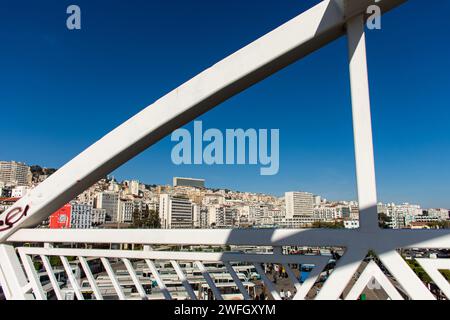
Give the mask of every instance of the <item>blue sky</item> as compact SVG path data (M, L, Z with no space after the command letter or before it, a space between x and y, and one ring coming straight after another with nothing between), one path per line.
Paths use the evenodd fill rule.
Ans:
M0 100L2 133L0 160L14 160L50 167L59 167L118 125L160 97L211 65L308 8L319 1L286 0L282 1L205 1L34 1L9 0L0 2ZM287 190L307 190L331 199L356 199L356 190L346 40L342 38L226 102L201 117L204 128L280 128L280 172L274 176L259 176L259 166L174 166L169 155L174 144L168 137L113 172L118 179L135 178L147 183L168 184L173 176L204 177L208 186L269 193L280 195ZM412 0L382 18L382 31L368 31L367 40L378 192L378 198L382 201L419 203L426 207L450 207L449 187L450 169L449 98L450 80L449 1ZM66 6L78 3L82 12L82 31L70 31L65 28Z

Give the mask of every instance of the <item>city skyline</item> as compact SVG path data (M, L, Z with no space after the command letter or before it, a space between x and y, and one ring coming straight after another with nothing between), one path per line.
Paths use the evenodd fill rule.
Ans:
M5 63L0 81L3 88L0 103L8 108L8 120L4 125L4 130L20 140L4 141L1 156L6 159L19 159L27 163L41 163L51 167L59 167L110 130L185 80L312 5L315 1L258 4L254 2L229 4L224 2L193 4L178 3L175 10L172 4L139 2L136 6L113 3L106 9L94 3L79 1L83 11L83 28L76 34L69 34L60 20L60 11L65 12L64 4L50 6L47 2L26 4L27 11L18 3L9 5L2 20L6 27L0 33L9 45L2 54ZM280 173L272 177L260 177L256 166L174 166L170 160L170 151L173 145L168 137L112 173L117 178L133 177L159 184L168 183L171 176L202 176L213 185L224 185L231 189L280 195L287 190L306 190L334 199L356 199L356 189L348 80L346 39L340 39L225 103L200 118L207 128L280 128ZM450 207L447 182L450 178L450 170L445 162L450 154L450 139L445 129L450 117L446 102L446 93L449 83L449 44L442 40L449 23L442 15L450 5L446 3L432 3L426 8L420 8L420 2L412 0L405 4L400 12L395 10L382 17L382 30L367 31L371 83L374 142L379 201L419 203L425 207ZM418 9L426 18L429 24L423 25L412 21ZM172 19L185 27L181 29L172 27ZM384 58L385 48L391 49L390 60ZM203 12L215 12L213 22ZM196 10L196 6L208 6L208 11ZM428 47L417 45L421 40L430 43ZM394 82L399 87L395 93L392 89ZM206 18L209 28L202 28ZM18 16L25 22L17 25ZM30 45L36 50L29 55ZM325 87L326 95L319 93ZM286 108L280 113L280 105Z
M205 184L207 180L201 177L178 177L172 176L169 180L173 183L155 183L147 181L143 181L135 177L126 177L122 179L119 179L111 174L106 176L106 179L110 181L116 181L121 184L125 182L136 181L147 186L153 186L176 187L180 180L194 180L201 183L197 186L206 190L227 190L238 193L248 193L275 197L280 199L285 198L287 193L291 193L302 192L309 193L314 196L318 196L327 201L334 202L358 202L357 198L352 199L348 198L344 199L344 198L337 199L328 197L324 194L319 192L311 192L311 190L301 189L292 189L283 191L282 194L267 193L249 190L234 189L221 185L213 186ZM392 204L401 205L405 204L412 205L418 205L424 209L430 209L439 208L450 209L449 207L426 206L416 201L408 202L410 201L383 201L382 199L378 199L378 204ZM31 167L36 166L44 169L57 170L57 168L52 168L44 167L38 164L31 165L18 161L12 160L10 161L18 164ZM7 162L7 161L0 159L0 162Z

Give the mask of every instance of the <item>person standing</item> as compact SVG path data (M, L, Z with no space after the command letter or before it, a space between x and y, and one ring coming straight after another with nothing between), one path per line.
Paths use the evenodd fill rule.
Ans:
M286 294L286 296L287 300L291 300L292 294L290 290L288 290Z
M281 300L285 300L286 298L285 293L283 289L281 289L280 294Z

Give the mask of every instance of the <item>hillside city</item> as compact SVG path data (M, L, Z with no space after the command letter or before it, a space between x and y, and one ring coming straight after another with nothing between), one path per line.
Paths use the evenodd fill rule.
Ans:
M359 228L359 213L357 201L332 201L309 192L299 191L285 192L284 196L278 197L272 195L207 187L204 179L173 177L173 185L151 185L142 183L136 180L126 180L119 182L113 177L105 177L86 190L53 214L39 227L84 229L93 228L164 228L168 229L183 228L309 228L314 227L337 228ZM404 228L415 229L449 228L449 210L444 208L423 208L419 205L406 203L399 204L389 203L378 203L379 225L384 228L400 229ZM49 177L55 170L13 161L0 161L0 213L7 209L28 192Z

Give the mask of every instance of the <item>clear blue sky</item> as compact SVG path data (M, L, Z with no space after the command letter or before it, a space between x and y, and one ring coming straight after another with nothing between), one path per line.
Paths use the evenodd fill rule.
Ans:
M0 100L2 133L0 159L13 160L50 167L59 167L115 127L166 93L219 60L300 13L318 1L287 0L283 1L226 1L222 0L170 1L35 1L9 0L0 2ZM269 193L280 195L287 190L307 190L332 199L356 199L356 191L346 41L342 38L226 102L201 117L205 128L280 128L280 172L274 176L259 176L259 166L176 166L171 163L170 152L174 144L168 137L118 169L114 174L118 179L135 178L147 183L168 184L173 176L205 177L208 186ZM382 31L369 31L367 35L378 193L380 201L411 202L430 207L450 207L450 132L449 94L450 90L450 39L449 1L411 1L382 18ZM82 9L82 31L70 31L65 28L66 6L77 3Z

